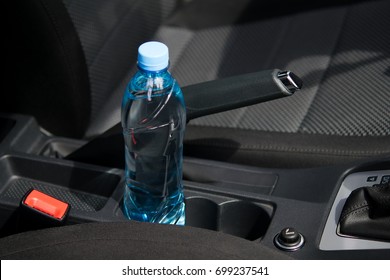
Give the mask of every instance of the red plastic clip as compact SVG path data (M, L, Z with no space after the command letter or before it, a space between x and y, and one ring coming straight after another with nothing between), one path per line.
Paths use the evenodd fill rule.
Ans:
M68 212L70 207L68 203L64 202L46 194L37 190L33 190L27 194L22 202L26 207L33 209L47 215L60 221L64 219Z

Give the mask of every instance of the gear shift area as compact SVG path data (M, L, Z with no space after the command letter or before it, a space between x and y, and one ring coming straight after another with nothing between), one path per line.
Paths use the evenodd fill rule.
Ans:
M380 170L378 171L357 172L349 175L344 179L334 201L323 231L320 243L320 249L328 251L337 250L359 250L382 249L390 249L390 240L389 236L390 220L390 170Z
M370 187L361 187L351 192L345 203L339 220L338 229L338 234L342 236L363 238L364 239L381 240L389 242L390 240L390 182L380 184L376 184Z

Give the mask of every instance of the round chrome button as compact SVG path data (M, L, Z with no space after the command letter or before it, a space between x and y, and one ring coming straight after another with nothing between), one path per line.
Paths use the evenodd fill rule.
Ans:
M285 228L279 233L275 236L274 241L275 246L282 250L287 251L295 251L303 247L305 240L302 234L301 234L293 228L292 227L288 227L286 228Z

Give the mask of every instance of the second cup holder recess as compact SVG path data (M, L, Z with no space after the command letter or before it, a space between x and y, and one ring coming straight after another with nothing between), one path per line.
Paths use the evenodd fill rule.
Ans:
M231 200L220 203L216 203L215 201L201 197L189 197L186 201L186 225L217 231L219 231L249 240L256 240L263 237L270 223L273 210L273 206L266 204L262 204L238 200Z

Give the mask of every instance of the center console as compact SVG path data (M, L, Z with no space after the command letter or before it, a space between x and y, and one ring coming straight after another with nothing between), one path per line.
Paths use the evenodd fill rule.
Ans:
M378 183L390 176L390 156L374 158L353 164L307 169L266 169L193 158L185 158L183 167L186 202L186 226L198 227L214 231L219 231L255 242L259 242L274 250L282 250L293 258L304 259L384 259L390 257L390 242L361 239L338 234L337 229L338 220L343 206L348 195L357 188ZM27 116L3 114L0 119L0 233L2 237L25 230L21 225L20 201L31 188L36 189L67 203L71 206L66 224L119 221L125 220L121 207L124 188L124 170L63 159L67 155L86 142L71 139L52 137L42 132L33 118Z

